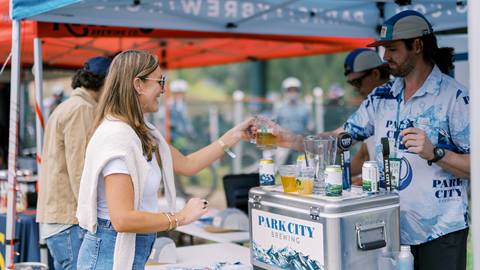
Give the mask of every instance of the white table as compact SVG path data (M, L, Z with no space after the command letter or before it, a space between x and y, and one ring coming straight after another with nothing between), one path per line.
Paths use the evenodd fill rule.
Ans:
M180 247L176 249L178 261L174 264L167 264L159 265L147 264L145 270L164 270L173 267L194 267L198 268L212 266L220 262L234 263L239 262L243 265L242 269L252 269L250 258L250 249L242 246L230 243L214 243L210 244L207 244L183 247Z
M187 225L176 228L176 230L182 233L196 237L215 242L222 243L244 243L249 241L249 232L237 232L215 233L211 233L204 230L201 223L197 221Z

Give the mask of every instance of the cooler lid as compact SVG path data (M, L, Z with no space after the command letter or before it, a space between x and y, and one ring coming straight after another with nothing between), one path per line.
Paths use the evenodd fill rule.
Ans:
M362 193L360 194L352 192L344 191L341 197L330 197L322 195L302 195L295 193L289 193L283 192L283 188L280 184L279 186L257 187L250 189L249 195L250 201L260 198L260 204L269 203L288 206L289 208L309 211L311 207L316 207L321 214L340 214L349 212L399 204L399 195L394 192L373 194Z

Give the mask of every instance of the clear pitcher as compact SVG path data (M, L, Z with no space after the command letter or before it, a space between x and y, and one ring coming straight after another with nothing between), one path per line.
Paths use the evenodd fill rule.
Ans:
M314 193L319 194L317 193L323 194L325 186L325 178L324 171L327 166L335 164L337 148L337 138L333 136L319 135L311 135L304 138L304 145L308 166L312 166L315 167L315 177L316 185Z

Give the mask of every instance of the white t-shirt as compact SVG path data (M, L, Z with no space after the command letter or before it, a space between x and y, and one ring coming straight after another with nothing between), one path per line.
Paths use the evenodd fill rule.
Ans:
M160 187L162 179L162 175L155 156L153 154L152 160L148 162L150 168L148 174L143 191L143 194L139 210L149 212L158 212L158 191ZM109 161L103 168L98 180L97 203L97 217L100 218L110 220L107 202L106 199L105 190L104 177L113 174L129 174L125 161L120 158L116 158Z

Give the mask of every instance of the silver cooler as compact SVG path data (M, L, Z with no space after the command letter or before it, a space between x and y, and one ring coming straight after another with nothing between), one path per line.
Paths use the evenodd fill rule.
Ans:
M303 196L292 193L284 193L281 186L251 188L249 195L249 204L251 259L254 269L312 269L345 270L350 269L373 270L378 269L377 259L383 254L399 251L399 196L394 193L371 195L347 192L341 197L329 197L313 195Z

